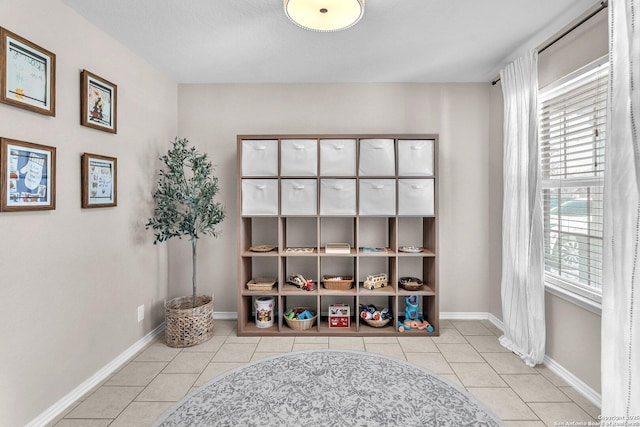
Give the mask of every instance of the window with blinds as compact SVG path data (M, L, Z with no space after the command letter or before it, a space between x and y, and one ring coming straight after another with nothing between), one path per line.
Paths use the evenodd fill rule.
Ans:
M604 176L607 114L608 63L605 57L540 90L539 138L544 229L544 247L546 280L567 290L596 301L600 301L602 285L603 223L603 180Z

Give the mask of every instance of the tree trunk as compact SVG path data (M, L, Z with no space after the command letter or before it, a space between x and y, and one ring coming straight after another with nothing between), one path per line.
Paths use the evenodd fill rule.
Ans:
M193 238L191 239L192 247L192 277L193 299L193 308L197 307L196 306L197 296L197 246L196 248L197 243L197 239Z

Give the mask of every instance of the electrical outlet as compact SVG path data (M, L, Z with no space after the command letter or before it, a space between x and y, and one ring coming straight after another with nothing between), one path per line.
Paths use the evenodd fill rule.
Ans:
M138 315L138 322L141 322L144 318L144 304L139 306L137 311Z

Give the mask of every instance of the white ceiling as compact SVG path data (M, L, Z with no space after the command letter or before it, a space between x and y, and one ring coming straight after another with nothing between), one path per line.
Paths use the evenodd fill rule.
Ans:
M62 0L81 15L118 40L178 83L405 82L486 82L497 76L498 72L517 52L536 46L598 2L584 0L367 0L364 16L358 24L346 30L333 33L316 33L299 28L286 18L281 0Z

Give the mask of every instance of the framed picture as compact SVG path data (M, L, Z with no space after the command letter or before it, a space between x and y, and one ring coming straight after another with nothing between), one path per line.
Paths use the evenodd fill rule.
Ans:
M110 82L84 69L81 73L81 125L112 133L117 133L117 86Z
M0 138L0 211L50 210L55 208L55 182L56 148L37 144L4 138Z
M0 28L0 102L8 104L50 116L55 116L55 90L56 56L47 50L1 27Z
M82 208L93 208L117 206L117 159L110 157L86 153L81 156L82 202Z

